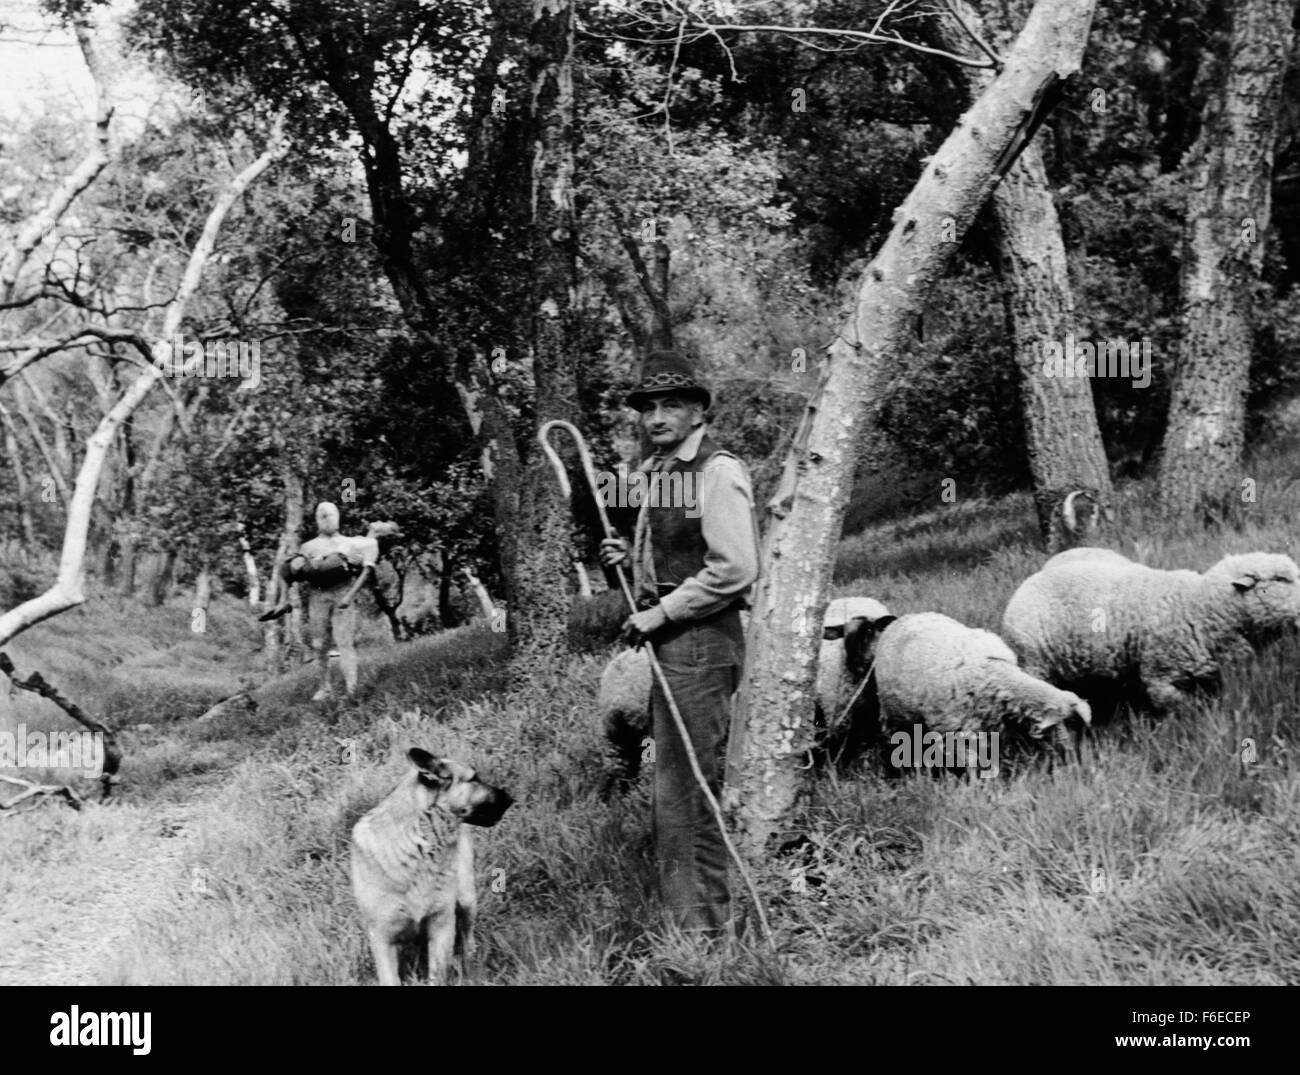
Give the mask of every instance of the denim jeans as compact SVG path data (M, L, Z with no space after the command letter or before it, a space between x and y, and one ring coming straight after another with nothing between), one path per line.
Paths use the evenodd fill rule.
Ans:
M660 889L670 920L686 931L721 932L728 921L730 909L727 851L714 815L696 781L679 734L656 676L651 701L655 747L653 825ZM703 620L669 625L654 634L654 649L688 732L702 773L715 796L720 802L732 696L738 685L744 656L744 638L738 608L734 607Z

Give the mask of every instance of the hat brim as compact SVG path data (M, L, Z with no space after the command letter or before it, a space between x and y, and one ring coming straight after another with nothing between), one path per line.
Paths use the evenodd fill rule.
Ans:
M640 411L644 401L659 396L675 395L685 397L694 397L700 401L706 411L710 408L712 400L711 394L708 389L698 387L662 388L646 391L634 391L627 396L625 401L627 406Z

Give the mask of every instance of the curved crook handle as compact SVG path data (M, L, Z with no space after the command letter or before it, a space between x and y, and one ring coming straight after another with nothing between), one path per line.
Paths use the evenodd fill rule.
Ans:
M599 493L594 463L584 437L576 426L566 420L551 420L540 426L538 438L555 472L565 498L571 498L572 492L566 469L549 438L552 429L558 428L569 434L576 446L588 486L595 500L600 519L607 537L616 536Z
M562 491L567 498L571 498L571 487L563 462L549 440L551 429L559 428L568 433L575 443L586 479L607 537L617 537L616 533L611 524L597 485L594 464L584 437L574 424L562 420L551 420L541 426L538 433L538 439L556 474ZM622 565L618 565L615 569L623 595L631 611L636 612L636 605Z
M582 440L580 432L570 423L560 420L553 420L541 425L538 434L538 439L555 473L563 495L567 499L571 499L572 491L566 468L549 440L549 434L552 429L558 426L566 429L579 444Z

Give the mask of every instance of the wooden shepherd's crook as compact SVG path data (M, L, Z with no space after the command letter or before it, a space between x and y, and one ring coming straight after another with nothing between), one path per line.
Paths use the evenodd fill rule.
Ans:
M671 690L652 646L647 638L642 643L682 741L695 779L711 808L726 847L745 884L757 915L764 940L771 945L772 936L764 908L748 870L731 841L720 807L701 770L689 735ZM549 440L551 428L558 427L568 433L576 446L587 484L593 496L606 537L618 538L610 522L599 491L593 461L584 437L577 427L565 420L551 420L541 426L537 436L555 472L562 492L566 498L571 498L572 490L565 466ZM635 600L621 563L615 569L622 593L632 614L637 612Z

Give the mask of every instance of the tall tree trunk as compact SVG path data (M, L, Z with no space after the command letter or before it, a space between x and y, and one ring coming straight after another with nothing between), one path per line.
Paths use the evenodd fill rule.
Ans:
M485 619L490 626L496 623L498 609L492 600L487 590L478 577L467 565L463 570L470 588L476 598Z
M653 304L652 338L656 347L670 350L674 345L671 311L669 300L670 274L670 252L666 234L668 221L658 221L652 253L653 278L658 301Z
M212 575L209 561L205 560L200 567L196 577L195 585L194 608L202 611L205 617L210 606L212 593Z
M455 383L469 424L479 444L484 472L492 493L499 555L509 603L517 609L523 603L514 592L517 579L525 573L516 568L520 526L520 490L523 483L522 452L515 438L510 412L498 396L483 355L470 359L448 347L438 332L447 319L414 255L416 216L405 188L401 144L373 99L376 88L349 77L350 66L339 42L322 38L319 60L319 74L352 117L363 142L362 158L373 222L374 242L382 268L409 326L446 368L449 379ZM500 220L484 209L501 183L501 177L516 171L517 155L491 119L491 92L501 63L517 54L516 42L527 27L528 6L516 0L490 0L490 41L475 76L467 160L455 213L449 214L443 249L464 249L478 254L498 243L493 228L510 223L508 210ZM508 182L507 202L521 193ZM535 368L535 376L544 381L546 367Z
M45 463L49 480L56 491L65 510L71 498L72 492L62 467L46 439L28 402L20 390L22 382L18 381L14 386L13 399L18 412L27 428L30 439L35 445Z
M1203 510L1219 511L1241 502L1245 412L1252 345L1252 291L1258 280L1269 222L1272 167L1282 85L1291 44L1296 0L1226 0L1231 27L1226 56L1216 58L1223 73L1208 99L1202 129L1188 164L1189 194L1183 234L1181 349L1174 376L1158 481L1161 505L1168 518L1185 521L1197 518Z
M452 603L452 595L451 590L453 565L449 556L437 552L438 576L438 618L440 627L445 630L459 625L460 619Z
M16 434L16 429L8 410L0 403L0 423L3 427L5 455L14 476L16 497L15 504L18 513L20 529L25 548L31 549L35 547L36 538L29 503L29 488Z
M896 224L861 278L854 313L835 335L818 390L806 410L769 513L762 568L748 635L747 671L738 696L728 751L727 799L748 854L757 855L793 805L811 732L813 678L836 549L880 371L903 354L918 311L956 246L949 235L961 236L992 190L999 161L1030 124L1041 92L1079 69L1095 0L1039 0L997 78L959 121L894 217Z
M176 549L170 548L152 551L145 557L146 565L141 593L147 605L151 607L158 607L164 604L169 593L173 581L177 556Z
M535 411L538 425L553 419L573 420L577 415L576 343L577 229L573 184L577 123L573 77L575 17L573 0L534 0L530 51L533 140L531 207L532 288L531 302ZM507 625L513 643L530 654L558 653L565 648L569 604L571 516L544 455L534 443L519 494L518 526L521 537L513 570L507 577Z
M75 427L72 422L73 403L71 399L66 400L63 417L56 412L36 380L31 377L28 371L24 370L18 374L18 380L23 388L30 394L37 407L49 422L52 432L54 455L62 474L72 474L75 469L75 462L71 448L71 438L75 436ZM15 385L15 397L19 391L18 385Z
M645 345L649 350L674 348L671 308L669 301L671 254L667 241L668 220L656 218L647 222L653 225L653 238L651 242L651 261L648 266L640 250L640 236L629 229L628 223L615 205L610 205L620 241L630 261L635 278L650 309L650 327L648 333L638 326L631 334L638 345ZM649 454L649 441L643 437L645 454Z
M118 593L127 597L132 596L135 592L141 538L137 528L136 520L131 516L123 521L125 528L119 528L118 545L118 556L113 583Z
M256 561L253 555L251 545L248 539L245 524L241 521L239 525L239 544L246 577L247 600L250 607L256 609L261 599L261 590L260 577Z
M301 599L297 588L283 579L281 569L284 563L298 552L305 513L304 479L289 459L282 457L282 480L284 515L283 527L267 588L267 602L272 607L288 601L292 607L287 617L267 622L264 632L264 660L269 671L274 674L282 670L286 648L296 654L303 651L304 632Z
M1040 528L1045 539L1052 545L1053 507L1062 494L1077 488L1095 489L1102 504L1108 505L1111 497L1109 471L1096 416L1090 381L1086 378L1043 376L1043 344L1054 340L1064 346L1066 334L1075 334L1074 305L1060 223L1048 184L1041 153L1036 141L1031 141L992 192L991 204L995 223L1015 360L1017 364L1027 450ZM949 51L958 52L970 48L970 39L957 16L981 36L985 32L978 14L963 0L953 0L952 11L938 17L933 24L936 42ZM967 106L988 89L994 77L989 70L955 64ZM1010 39L1014 34L1009 26L992 26L1001 38Z

